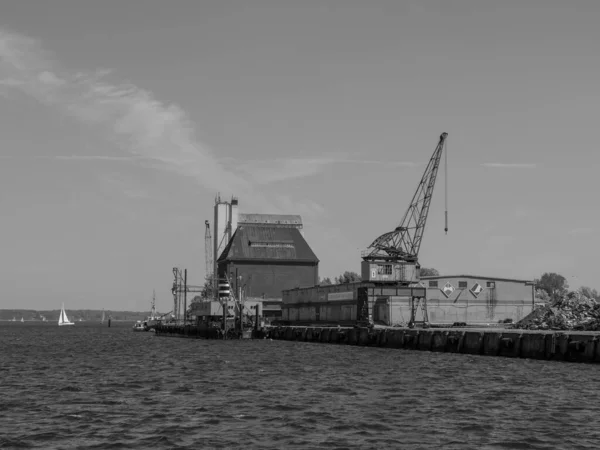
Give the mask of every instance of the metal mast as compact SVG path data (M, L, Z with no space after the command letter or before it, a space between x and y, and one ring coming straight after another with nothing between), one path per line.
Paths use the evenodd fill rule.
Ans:
M150 314L152 319L155 319L156 317L155 297L155 289L153 289L153 294L151 308L151 312Z
M206 264L205 273L205 279L208 281L212 281L213 277L214 265L213 259L212 242L211 234L209 221L205 219L205 266Z
M177 322L181 319L181 305L182 295L181 295L184 291L184 280L182 271L178 268L173 268L173 272L174 278L173 285L171 290L173 295L173 303L174 301L173 310L173 314Z
M375 239L368 249L362 256L364 261L403 262L418 263L418 255L428 214L441 157L447 135L447 133L442 133L436 148L427 166L411 202L400 223L394 230L386 233ZM446 232L447 230L447 211L446 213Z

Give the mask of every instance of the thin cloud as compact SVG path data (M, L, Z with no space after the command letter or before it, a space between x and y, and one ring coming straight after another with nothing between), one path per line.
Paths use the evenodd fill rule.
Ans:
M370 165L383 165L387 166L408 167L414 167L419 165L418 163L406 161L392 161L376 160L354 159L342 159L335 162L342 164L347 164Z
M53 160L76 161L130 161L141 160L138 158L127 156L90 155L0 155L0 159L49 159Z
M568 234L574 236L589 234L594 232L594 229L590 227L577 227L579 228L574 228L570 230L569 230Z
M283 159L243 161L238 161L231 165L241 175L247 178L252 178L256 184L264 185L287 180L315 176L324 170L325 166L332 162L327 159L294 159Z
M134 161L140 165L173 172L188 177L213 192L243 193L248 206L275 213L291 213L299 207L308 214L322 214L318 206L307 200L297 202L290 197L257 191L260 186L289 177L305 177L318 173L326 165L335 161L324 159L303 161L295 159L280 161L272 167L264 168L259 163L241 169L238 164L228 164L208 147L196 139L193 122L180 106L159 101L153 93L130 83L111 82L112 73L104 69L93 71L69 71L35 39L0 28L0 92L9 97L14 93L25 94L81 123L103 131L105 138L117 144L124 153L123 157L96 155L47 155L51 158L67 161Z
M225 186L236 191L245 191L249 188L247 180L241 179L225 168L212 151L195 138L192 122L185 112L178 105L161 103L152 93L129 83L114 84L107 81L108 72L104 70L93 72L69 72L54 61L37 40L0 29L0 82L4 90L17 90L49 106L56 108L80 122L102 128L106 133L106 137L116 143L131 156L141 157L151 166L166 169L194 179L209 189L217 190Z
M413 167L418 164L412 162L371 160L363 159L350 159L334 157L323 157L319 158L301 158L262 160L241 161L231 158L230 161L235 163L239 171L247 176L252 177L255 182L259 184L267 184L299 178L309 177L318 175L331 166L348 164L355 165L380 165L388 167Z
M538 164L532 163L482 163L481 165L485 167L494 168L514 168L521 169L521 168L525 169L536 168Z
M150 197L149 193L132 180L124 177L118 173L110 173L99 176L100 180L106 184L120 191L125 196L132 199L137 199L148 198Z
M54 159L63 160L71 160L94 161L132 161L137 159L133 157L121 156L114 156L92 155L58 155L53 157Z

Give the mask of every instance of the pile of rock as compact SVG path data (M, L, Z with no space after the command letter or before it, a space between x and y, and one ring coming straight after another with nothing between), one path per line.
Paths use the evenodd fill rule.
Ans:
M581 330L596 331L600 330L600 303L593 299L585 296L580 291L574 291L563 297L557 299L537 308L530 314L514 325L513 328L536 330L534 329L549 330Z

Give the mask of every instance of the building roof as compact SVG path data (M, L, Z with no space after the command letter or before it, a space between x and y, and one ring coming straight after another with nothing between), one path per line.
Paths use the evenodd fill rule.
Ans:
M459 275L447 275L425 276L421 276L420 279L425 280L430 280L453 278L460 278L479 279L483 279L493 281L520 282L521 283L531 284L534 282L530 280L512 279L506 278L492 277L473 275L468 275L463 274Z
M289 226L302 228L302 220L300 215L290 215L268 214L257 214L239 213L237 224L269 226Z
M318 263L318 259L297 228L280 227L276 225L271 226L261 225L243 225L238 226L233 236L219 257L218 262L227 260L232 261L238 261L242 260L249 261L292 261Z

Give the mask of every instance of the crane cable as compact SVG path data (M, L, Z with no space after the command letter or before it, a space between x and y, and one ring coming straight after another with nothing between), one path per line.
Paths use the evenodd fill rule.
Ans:
M447 143L445 140L444 144L445 148L445 172L444 176L445 182L445 233L447 236L448 226L448 171L447 162L448 154Z

